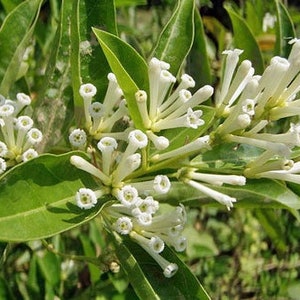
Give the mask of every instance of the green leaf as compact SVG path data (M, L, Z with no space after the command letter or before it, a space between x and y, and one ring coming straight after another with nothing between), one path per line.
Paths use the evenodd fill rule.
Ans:
M249 59L252 63L255 70L257 74L262 74L264 70L264 65L262 55L256 40L253 34L244 19L237 14L231 7L225 5L225 9L226 9L230 17L232 23L234 36L234 46L244 51L242 55L241 54L241 59Z
M72 1L62 0L60 20L57 30L56 35L51 48L52 48L42 84L35 104L34 115L34 119L37 120L39 128L43 133L47 133L40 144L38 149L40 153L46 152L50 152L53 146L59 143L64 133L68 132L73 115L73 111L70 106L72 103L71 77L70 60L70 17L72 10Z
M283 255L286 253L287 249L285 229L283 224L274 211L269 209L258 209L256 210L255 211L255 215L258 220L265 231L271 239L274 246L279 254Z
M21 4L22 0L1 0L1 3L4 8L6 12L7 13L8 13L14 9L14 8L20 4Z
M201 17L198 11L199 10L195 10L194 18L195 26L195 35L193 44L187 60L187 65L186 69L189 74L193 77L196 83L194 90L196 90L203 86L207 84L211 84L211 76L210 65L208 57L207 50L206 39Z
M93 30L100 44L112 71L116 76L119 84L124 93L130 113L130 115L134 122L137 128L143 128L141 117L136 104L135 93L139 90L144 90L148 93L149 88L148 75L148 69L145 60L129 45L116 36L104 31L94 28Z
M101 47L95 42L95 37L92 30L92 27L101 28L105 28L105 30L113 34L117 34L117 31L115 19L115 9L113 1L76 0L73 3L71 22L71 58L72 80L72 84L74 95L75 110L77 121L79 121L79 117L76 110L82 111L79 108L83 106L83 101L79 94L79 88L82 83L93 83L97 88L97 95L100 99L104 97L108 85L107 74L111 71Z
M177 75L182 65L192 46L193 41L194 37L194 9L195 5L194 0L179 0L178 4L173 13L170 19L166 25L161 33L151 56L157 58L166 62L170 64L170 73Z
M147 0L115 0L115 3L116 7L132 6L143 5L147 5Z
M192 299L190 300L199 299L204 300L210 298L199 282L189 269L174 253L170 248L166 247L163 252L163 256L169 261L178 264L178 272L171 278L167 278L163 275L163 271L157 263L139 246L130 240L128 239L123 241L117 237L115 240L116 248L116 254L120 261L122 266L127 274L132 285L136 293L140 299Z
M35 24L37 20L39 10L43 0L27 0L19 5L13 10L9 14L4 21L0 29L0 93L7 97L9 94L10 88L17 79L17 75L20 68L24 53L32 36Z
M81 210L76 206L74 198L76 191L80 188L86 186L92 188L96 187L93 179L89 174L78 169L71 165L69 161L71 156L75 154L83 156L82 152L71 152L60 156L52 155L42 155L37 158L15 167L0 177L0 240L7 241L23 241L40 239L54 235L63 232L87 222L96 216L99 212L101 208L101 203L91 210Z
M276 26L276 35L275 54L273 55L279 55L287 58L290 52L292 45L288 44L289 40L292 38L296 37L296 34L292 19L291 18L288 12L288 11L282 2L275 0L276 8L277 16L276 14L277 19Z

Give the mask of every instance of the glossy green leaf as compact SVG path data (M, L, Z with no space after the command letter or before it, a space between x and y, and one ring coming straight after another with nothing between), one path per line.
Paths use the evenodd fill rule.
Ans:
M77 109L79 110L78 114L81 112L79 108L83 106L83 101L79 94L79 88L82 83L93 83L97 88L97 96L101 102L104 96L107 88L108 81L107 74L111 71L101 47L95 42L95 37L91 27L102 28L113 34L117 34L117 31L115 19L115 12L114 1L75 0L73 3L71 22L71 58L72 80L72 84L74 95L74 102L77 121L79 121L79 115L77 118Z
M47 132L39 146L39 152L42 153L49 151L60 142L63 133L68 132L73 116L73 111L71 108L73 95L71 88L70 47L70 17L72 10L72 1L63 0L61 6L61 10L59 26L58 26L55 38L51 47L52 51L51 51L41 88L38 95L35 105L34 114L34 118L37 122L39 128L43 133Z
M20 4L21 4L22 0L2 0L0 1L4 8L7 14L8 13L11 11Z
M232 23L234 36L234 43L235 47L243 50L244 51L241 56L241 59L249 59L252 63L255 70L257 74L262 74L264 70L264 65L262 55L260 51L259 47L254 36L249 27L243 18L236 13L230 6L224 6L229 14Z
M99 212L101 208L101 204L90 210L83 210L78 208L74 201L74 195L78 189L85 186L95 188L95 183L92 177L87 173L79 170L70 164L70 156L75 154L82 155L80 152L71 152L63 155L42 155L37 158L15 167L0 177L0 240L9 241L23 241L39 239L51 236L78 226L94 218Z
M139 90L145 90L147 93L149 89L148 74L148 70L147 65L144 59L129 45L116 36L104 31L94 28L93 30L100 44L112 71L116 76L119 84L124 93L130 114L137 128L143 128L141 117L136 104L135 93Z
M194 0L178 0L178 4L175 9L170 19L166 25L161 33L151 56L157 58L166 62L170 64L170 72L175 75L177 75L182 65L192 46L194 37Z
M115 3L116 7L132 6L141 5L147 5L147 0L115 0Z
M122 266L127 274L132 285L136 293L140 299L184 299L188 300L201 299L205 300L210 298L200 283L187 267L174 253L170 248L166 247L163 252L163 256L169 261L178 264L178 272L171 278L167 278L163 275L163 271L157 263L139 246L127 238L125 242L116 237L115 241L116 247L116 253L120 261Z
M276 38L275 51L275 55L279 55L287 58L290 52L292 46L288 43L292 38L296 37L296 34L292 19L291 18L289 14L287 9L281 1L279 1L275 0L276 8L277 16L276 14L277 19L276 26Z
M194 79L196 83L194 90L196 90L203 86L207 84L211 84L211 76L210 65L207 52L206 38L203 25L201 16L197 10L195 10L194 18L195 28L195 35L193 44L187 60L186 72L191 75Z
M17 75L19 71L23 57L33 32L35 24L37 20L39 10L43 0L27 0L19 5L13 10L9 14L5 19L0 29L0 93L5 96L9 95L10 88L17 79Z

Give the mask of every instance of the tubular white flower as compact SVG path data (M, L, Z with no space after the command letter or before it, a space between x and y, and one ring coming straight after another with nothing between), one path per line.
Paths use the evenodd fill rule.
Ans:
M139 226L145 226L147 227L151 225L152 221L152 215L150 213L142 212L140 213L139 214L135 216L136 220Z
M78 207L82 209L90 209L96 205L97 203L97 197L95 193L95 192L90 189L86 188L80 188L76 194L75 199Z
M123 93L118 84L115 74L111 73L110 72L107 76L109 82L105 97L103 103L103 104L105 107L105 115L106 117L112 114L113 110L113 108L120 100L123 94Z
M193 111L192 108L188 108L187 112L184 116L173 119L165 118L167 119L162 119L157 122L152 126L152 130L156 132L166 129L184 127L196 129L204 124L204 121L199 117L201 117L203 113L201 110Z
M129 145L133 145L134 149L136 149L132 152L134 152L138 149L140 149L146 147L148 143L148 139L146 134L145 134L140 130L137 129L130 132L128 136L129 144Z
M126 185L120 189L118 189L117 194L117 199L126 207L130 207L134 206L138 199L138 191L133 186L129 185Z
M222 77L221 89L219 93L218 95L217 93L216 104L218 108L222 103L225 97L228 92L233 75L239 60L239 55L244 51L239 49L236 49L232 50L226 50L221 53L227 55L225 63L224 74Z
M153 184L153 188L155 191L156 192L160 194L164 194L168 193L171 187L171 184L169 178L165 175L157 175L154 179Z
M177 109L166 117L165 119L173 119L177 117L181 116L187 112L188 108L192 108L196 106L209 99L212 95L214 90L211 86L207 85L206 85L201 88L197 90L197 92L193 94L193 96L185 102Z
M13 115L15 110L13 105L9 104L5 104L1 106L0 107L0 117L5 118L14 116Z
M125 216L117 219L116 223L114 225L115 230L119 233L123 235L127 235L128 234L132 231L133 227L133 225L131 219L129 217L125 217Z
M76 155L72 155L70 159L70 163L79 169L80 169L96 177L102 181L105 185L109 185L111 183L111 179L105 174L93 165L81 157Z
M8 150L7 146L4 142L0 141L0 157L5 157L7 155L8 151Z
M4 159L0 157L0 174L4 173L5 172L7 167L6 163Z
M129 155L124 161L122 157L122 159L117 168L113 174L113 185L117 186L120 182L139 167L141 163L141 155L138 153L134 153L136 154Z
M3 123L2 121L1 128L4 138L4 139L7 145L10 149L14 148L15 144L14 127L14 115L15 107L10 104L5 104L1 106L0 107L0 117L2 117Z
M38 152L35 150L31 148L29 148L29 149L25 151L22 155L22 161L25 162L32 159L36 157L38 157Z
M160 154L157 154L152 157L151 160L153 162L161 161L167 159L175 157L179 157L184 156L190 154L195 151L198 151L202 149L208 149L210 148L209 143L209 134L205 136L201 137L183 146L171 151Z
M138 198L138 199L135 204L136 207L132 209L132 214L136 217L141 214L143 213L152 214L156 213L159 207L159 205L158 201L154 200L153 197L149 196L144 199Z
M146 127L144 128L149 128L151 125L151 121L148 114L147 101L147 94L145 91L141 90L140 90L136 92L135 95L136 100L139 111L142 118L143 124Z
M95 133L97 130L105 113L105 108L103 104L99 102L94 102L90 104L89 109L89 113L92 119L92 127L90 130L91 133Z
M31 103L31 98L27 95L23 93L17 93L16 98L17 98L16 107L15 115L16 115L26 106L30 105Z
M146 133L148 137L154 145L157 150L162 150L166 149L169 145L169 141L166 137L162 136L158 136L154 134L151 130L148 130Z
M169 71L165 70L161 70L160 74L159 93L159 97L157 103L157 108L161 105L164 100L169 89L172 84L176 82L176 79Z
M104 137L98 142L97 147L102 153L102 169L105 174L108 175L110 174L110 170L112 163L112 155L114 151L117 147L118 146L117 142L114 138L110 137Z
M225 194L219 192L207 187L200 183L193 180L187 179L183 181L184 182L198 190L208 196L214 199L220 203L226 206L229 211L233 206L233 203L236 202L236 198L231 197Z
M175 238L174 237L172 244L172 245L175 249L177 252L181 252L185 251L185 250L187 246L187 241L186 237L182 236L180 236Z
M215 174L201 173L193 171L190 171L187 176L192 179L197 180L198 180L209 183L214 185L218 185L220 186L224 184L239 185L245 185L246 183L246 179L244 176L232 175Z
M190 91L183 89L179 91L178 96L176 99L173 99L173 97L169 97L159 108L159 118L161 119L167 116L176 110L180 108L181 105L186 102L193 97Z
M85 147L87 140L87 136L85 131L81 129L76 129L72 131L69 136L69 141L72 146L77 148L81 148Z
M26 149L31 148L31 146L36 145L42 141L43 135L41 131L36 128L32 128L27 132L26 137L26 141L23 147L24 150L28 150Z
M106 118L100 125L99 130L109 132L111 131L115 123L119 120L127 116L128 110L126 106L126 101L124 98L120 103L118 109L111 115Z
M248 144L256 147L266 149L264 150L269 150L280 155L284 157L289 157L291 152L289 147L282 143L277 143L253 138L242 136L237 136L229 134L226 137L227 140L233 142L245 144Z
M152 248L152 251L156 253L161 253L164 249L164 245L165 247L164 241L160 238L156 236L155 236L151 237L151 238L149 242L149 246L151 250Z
M79 93L82 98L83 98L84 102L84 109L86 122L86 126L89 127L90 127L91 121L91 117L89 113L89 106L91 105L92 99L96 94L97 93L97 89L93 84L89 83L85 84L83 84L80 86Z
M251 62L248 60L244 60L238 68L234 78L231 83L229 89L226 94L226 95L222 101L222 105L219 106L220 114L227 107L231 106L233 104L243 91L246 86L252 77L254 73L254 68L252 68Z
M6 100L4 96L0 94L0 107L1 105L2 107L3 103L4 105Z

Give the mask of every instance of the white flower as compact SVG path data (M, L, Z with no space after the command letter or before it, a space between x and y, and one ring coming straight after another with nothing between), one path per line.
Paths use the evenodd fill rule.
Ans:
M89 111L90 115L93 119L97 119L101 118L104 114L105 112L105 108L103 104L99 102L93 102L89 107Z
M4 142L0 141L0 157L5 157L7 154L8 150L7 146Z
M200 183L193 180L187 179L183 181L201 192L214 199L220 203L226 206L229 211L233 206L233 203L236 202L236 198L231 197L225 194L219 192L207 187Z
M107 152L105 151L110 152L114 151L117 147L118 145L116 139L115 139L111 137L104 137L98 142L97 147L102 153Z
M14 112L14 106L13 106L9 104L5 104L1 106L0 107L0 117L6 118L12 116L13 116Z
M22 155L22 161L25 162L34 158L38 156L37 150L36 152L34 149L30 148L29 149L25 151Z
M70 143L73 147L80 148L85 146L87 140L87 136L84 130L80 129L74 129L69 136L69 139Z
M36 128L32 128L28 131L27 136L27 140L30 144L34 145L40 143L42 141L43 135L41 131Z
M263 32L267 32L268 28L273 29L275 25L277 19L276 16L272 15L268 12L266 12L263 18L263 23L262 28Z
M4 159L0 157L0 174L4 173L5 172L7 167L6 163Z
M28 116L21 116L17 118L16 123L16 128L19 130L27 131L31 129L33 125L33 120Z
M16 97L17 99L16 107L16 111L15 114L16 114L22 110L24 106L27 106L31 104L31 98L27 95L23 93L17 93Z
M156 192L160 194L167 194L170 189L171 185L170 181L168 177L164 175L157 175L154 179L153 183L153 187L155 191Z
M128 217L121 217L119 218L118 218L114 226L117 232L123 235L127 235L128 234L132 231L133 225L131 219Z
M95 96L97 92L97 88L92 84L90 83L86 83L88 84L83 84L81 85L79 90L80 96L84 99L90 99Z
M141 226L147 226L151 225L152 221L152 215L150 213L142 212L137 215L136 216L137 223Z
M126 207L131 207L137 202L138 198L138 192L135 188L130 185L125 185L125 186L118 190L117 195L118 200Z
M135 149L140 149L146 147L148 143L148 139L146 134L145 134L140 130L137 129L130 132L128 136L129 144L130 144L134 145Z
M180 236L175 238L174 239L172 245L175 249L178 252L182 252L186 249L187 245L187 241L186 237L182 236Z
M97 197L95 193L90 189L86 188L80 188L75 197L78 208L79 207L83 209L90 209L96 205L97 201Z
M162 136L158 136L154 134L151 130L148 130L146 133L148 137L154 145L157 150L162 150L166 149L169 145L170 142L169 141L166 137Z
M79 169L80 169L96 177L101 180L104 184L108 185L111 183L111 179L105 174L100 170L90 163L81 157L76 155L72 155L70 159L70 163Z
M164 250L164 246L165 246L164 242L161 238L154 236L152 237L151 238L149 242L149 247L156 253L160 253Z

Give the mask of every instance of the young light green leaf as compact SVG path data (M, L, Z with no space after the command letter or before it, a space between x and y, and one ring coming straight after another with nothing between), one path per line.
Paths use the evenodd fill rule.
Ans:
M130 114L137 128L143 128L141 117L136 104L135 93L139 90L144 90L148 93L149 88L147 64L141 56L129 45L116 36L104 31L94 28L93 30L100 44L112 71L116 76L119 84L124 93Z
M14 9L9 14L5 19L0 29L0 93L5 96L9 96L10 88L17 79L17 75L20 69L22 60L30 39L32 36L40 7L43 1L41 0L28 0L23 2Z
M136 293L140 299L184 299L188 300L201 299L205 300L210 298L202 286L186 265L178 258L170 248L166 247L163 252L163 256L168 260L178 265L178 272L171 278L167 278L163 275L163 271L151 257L140 247L128 239L125 242L117 238L115 239L116 249L116 254L120 261L122 266L127 274L132 285Z
M157 58L166 62L170 64L170 72L175 75L178 73L184 61L192 46L194 37L194 7L195 5L194 0L179 0L178 4L173 13L173 14L161 33L151 56Z
M95 37L92 31L92 27L103 28L107 31L113 34L117 34L117 31L115 17L115 9L113 1L97 1L87 0L83 1L77 0L73 2L71 22L71 58L72 84L74 95L75 112L78 123L80 118L80 109L83 105L83 101L79 94L79 88L82 83L93 83L97 88L97 95L101 100L104 96L108 85L107 74L111 71L104 54L100 47L95 41Z
M289 40L295 38L296 34L292 19L291 18L286 7L285 8L284 4L279 1L275 1L277 16L276 14L277 19L276 26L276 38L275 51L275 55L279 55L287 58L289 54L291 49L291 45L287 43L289 42Z
M101 209L101 203L91 210L83 210L77 207L74 197L79 188L86 186L92 189L96 187L94 180L89 174L78 169L70 164L70 157L75 154L80 155L84 155L80 152L71 152L60 156L52 155L42 155L37 158L17 166L10 170L0 177L0 240L7 241L23 241L41 239L63 232L87 222L96 216Z
M234 43L236 47L244 51L242 55L241 54L241 59L248 59L252 62L253 66L258 74L262 74L264 70L263 58L258 45L253 34L244 19L240 16L229 6L224 6L229 14L232 23L234 36Z

